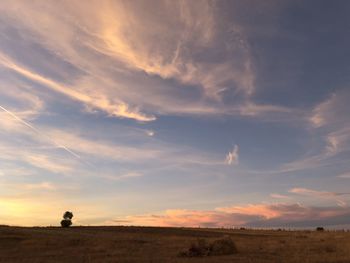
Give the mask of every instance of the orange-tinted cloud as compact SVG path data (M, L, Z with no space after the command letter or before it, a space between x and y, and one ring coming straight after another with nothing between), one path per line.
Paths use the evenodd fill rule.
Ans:
M0 7L0 12L11 18L11 25L24 34L36 35L31 40L75 69L80 74L67 74L63 68L54 68L55 74L65 76L61 79L52 77L39 70L28 65L28 61L21 61L20 56L1 53L0 60L2 65L33 81L37 82L54 91L60 93L93 109L97 109L117 117L134 119L140 121L152 121L156 119L157 114L223 114L265 117L272 113L290 114L291 109L270 105L260 105L253 102L250 97L255 91L255 75L252 57L244 27L232 22L223 21L216 9L215 2L207 1L187 1L171 2L167 1L151 4L147 1L122 3L117 1L92 1L86 5L78 1L43 4L10 1ZM219 60L209 61L197 55L209 53L220 46L226 55ZM241 99L240 103L224 104L225 92L235 92ZM229 39L217 41L223 30ZM152 80L144 81L144 74L158 77ZM187 86L178 90L179 85ZM51 35L46 32L56 32ZM171 85L174 80L177 85ZM193 97L193 90L197 95Z
M244 226L257 226L262 227L275 226L312 226L312 222L326 222L326 224L332 224L332 222L344 221L346 216L350 214L350 208L330 207L309 207L298 204L252 204L244 206L235 206L222 208L218 208L214 210L167 210L161 213L144 215L127 216L123 218L119 218L114 221L110 221L109 224L143 225L158 226L183 226L196 227L200 226L205 227L221 227Z

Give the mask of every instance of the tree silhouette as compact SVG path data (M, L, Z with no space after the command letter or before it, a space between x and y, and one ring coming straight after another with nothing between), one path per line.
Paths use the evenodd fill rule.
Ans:
M61 226L64 227L70 227L72 225L72 221L71 220L73 217L73 213L69 211L66 211L63 216L63 220L61 222Z

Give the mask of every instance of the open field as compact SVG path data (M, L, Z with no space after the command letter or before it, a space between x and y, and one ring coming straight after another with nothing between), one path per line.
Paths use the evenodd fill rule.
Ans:
M134 227L74 227L65 229L56 227L40 228L0 227L0 262L10 263L15 262L29 262L33 263L44 262L135 262L235 262L250 263L261 262L268 263L272 262L277 263L289 262L302 263L314 262L321 263L331 262L338 263L350 263L350 232L283 231L241 230L206 229L168 228ZM194 257L190 258L179 257L179 252L186 250L191 244L200 238L210 241L220 238L228 234L235 242L238 250L237 254L225 256Z

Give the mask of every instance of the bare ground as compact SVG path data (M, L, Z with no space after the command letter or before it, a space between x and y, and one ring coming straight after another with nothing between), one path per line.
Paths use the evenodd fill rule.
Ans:
M74 227L66 229L53 227L41 228L0 227L0 262L12 263L65 262L88 262L108 263L113 262L129 263L156 262L166 263L171 262L205 262L280 263L329 263L350 263L350 232L283 231L202 229L172 228L130 227ZM227 235L235 241L239 253L232 255L194 258L178 257L179 253L189 248L191 244L200 238L205 239L209 242Z

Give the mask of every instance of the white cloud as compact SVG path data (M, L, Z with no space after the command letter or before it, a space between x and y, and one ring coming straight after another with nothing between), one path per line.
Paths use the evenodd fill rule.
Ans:
M32 190L56 190L57 188L53 183L49 182L40 182L42 183L28 184L27 184L23 186L25 189Z
M318 153L309 154L298 160L285 164L281 168L281 172L309 169L325 166L333 163L335 157L342 158L341 154L350 151L350 108L348 103L350 96L350 92L347 90L341 90L336 93L334 93L326 100L320 103L313 109L312 113L309 117L309 121L312 126L313 132L321 138L323 143L322 147L319 147ZM309 148L307 152L312 152Z
M350 178L350 172L346 172L348 173L343 173L337 176L337 177L342 178Z
M33 119L40 114L42 114L45 108L45 104L43 100L38 96L34 94L33 90L25 86L17 86L17 84L11 83L3 79L0 87L0 93L1 97L0 104L4 103L8 100L16 101L16 109L21 109L15 112L16 115L23 119Z
M38 168L47 170L55 173L59 173L64 174L72 171L73 167L72 166L73 162L65 162L67 161L60 159L62 158L55 158L51 156L40 154L35 154L30 152L26 152L24 151L21 157L23 161L24 161L33 166ZM19 157L18 155L17 160Z
M7 164L13 163L17 163L16 167L21 168L21 164L17 162L23 162L30 165L32 167L42 169L51 172L61 174L66 174L72 171L73 167L76 165L76 161L71 160L71 158L65 158L59 156L53 152L48 152L46 151L39 153L38 150L32 149L26 149L26 147L22 147L8 143L5 145L3 142L2 145L7 147L2 147L0 155L0 159ZM7 177L14 173L14 170L5 170L4 172ZM31 174L32 170L28 168L27 174ZM15 171L16 175L19 171ZM22 170L21 173L25 173Z
M137 178L144 176L144 174L143 173L130 171L130 172L125 173L120 175L103 175L103 178L116 181L120 180L124 180L128 179Z
M343 89L336 92L332 93L330 97L324 101L320 103L314 108L310 117L309 118L310 123L315 127L318 128L326 126L332 126L335 128L343 127L348 125L350 119L349 114L350 109L348 102L350 98L350 94L349 89Z
M271 193L270 196L271 198L280 199L290 199L291 197L286 195L282 195L277 193Z
M334 192L320 191L304 188L293 188L288 191L291 193L301 195L309 196L317 198L323 198L333 200L340 206L347 206L347 203L341 198L339 197L350 195L350 193L338 193Z
M313 132L309 135L312 135L314 139L319 139L319 143L313 148L308 147L306 150L306 154L294 161L282 165L278 172L288 172L300 170L311 169L333 164L335 160L346 162L347 158L345 154L350 151L350 109L349 104L350 94L349 90L340 90L331 95L328 99L315 106L308 120L311 125L310 130Z
M239 161L239 149L238 145L235 145L232 150L232 151L229 152L226 156L226 163L229 165L237 165Z
M151 130L147 130L146 133L147 135L151 137L155 135L155 132Z

